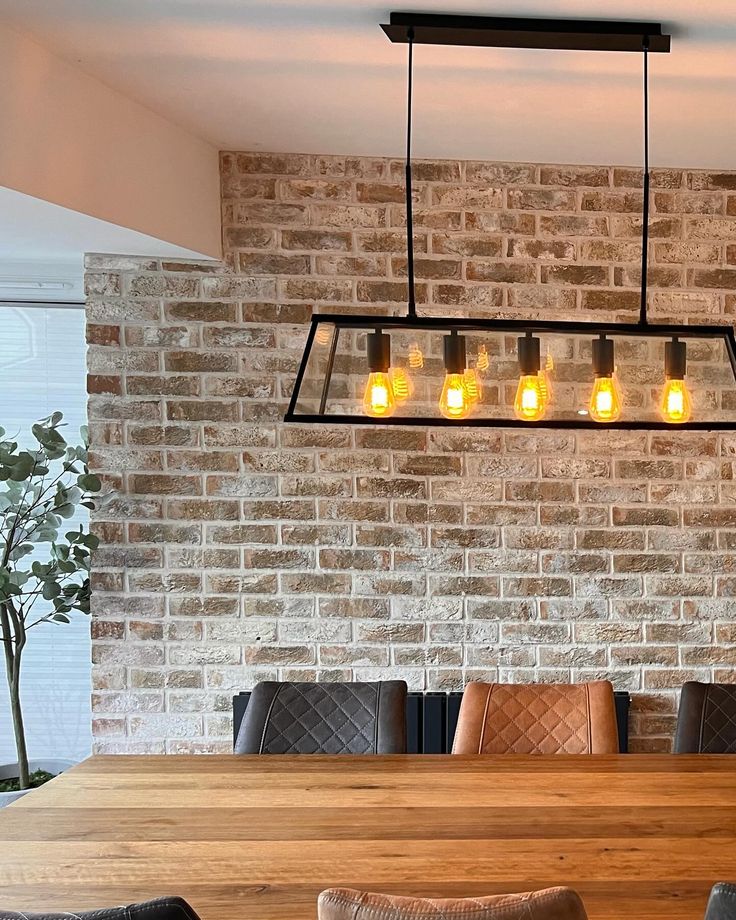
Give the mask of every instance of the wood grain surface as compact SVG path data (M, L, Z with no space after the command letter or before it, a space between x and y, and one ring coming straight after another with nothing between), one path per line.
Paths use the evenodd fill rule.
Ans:
M204 920L313 920L318 891L336 885L386 892L432 896L474 896L564 884L579 890L592 920L702 920L709 887L718 880L736 881L736 758L662 755L506 757L339 757L121 756L92 758L0 812L0 908L74 910L177 894L187 898Z

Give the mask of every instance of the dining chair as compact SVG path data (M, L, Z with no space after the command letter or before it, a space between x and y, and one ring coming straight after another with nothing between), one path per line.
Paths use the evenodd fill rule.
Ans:
M736 885L727 883L718 883L712 887L705 915L705 920L736 920Z
M406 706L407 686L404 681L322 683L265 681L256 685L252 692L234 747L235 754L402 754L406 752Z
M580 684L503 684L476 682L468 684L463 695L453 747L453 754L611 754L619 752L618 738L613 687L607 680Z
M0 920L199 920L198 915L184 899L177 897L162 897L154 900L127 905L82 911L51 911L35 912L0 909Z
M433 917L442 920L540 920L588 920L581 898L573 889L559 887L534 892L473 898L443 899L431 899L378 894L340 888L323 891L318 897L318 920L426 920Z
M736 685L689 681L684 684L681 693L675 739L675 753L730 754L736 753Z

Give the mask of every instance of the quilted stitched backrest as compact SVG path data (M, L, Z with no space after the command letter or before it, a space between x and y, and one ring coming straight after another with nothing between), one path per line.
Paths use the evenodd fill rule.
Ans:
M406 684L401 681L354 683L262 682L253 690L235 747L235 753L288 754L357 754L404 753L406 748L405 706L406 700Z
M566 888L552 888L536 892L463 899L428 899L375 894L348 889L331 889L321 893L318 902L318 920L586 920L586 912L578 893Z
M691 681L684 684L681 695L675 743L675 752L680 753L727 754L736 753L736 685L726 684L714 684Z
M0 909L0 920L199 920L198 915L186 901L177 897L163 897L153 900L129 905L75 912L51 911L38 913Z
M613 688L608 681L576 685L548 684L528 684L522 685L470 683L464 693L455 739L454 753L501 754L582 754L619 752Z
M729 754L736 753L736 686L723 684L709 684L706 692L700 748L701 753L722 753Z

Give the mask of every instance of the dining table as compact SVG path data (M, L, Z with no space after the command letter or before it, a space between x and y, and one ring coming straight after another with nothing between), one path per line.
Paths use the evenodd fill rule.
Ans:
M0 811L0 907L28 911L89 909L174 894L186 898L203 920L314 920L318 892L333 886L428 897L471 897L567 885L580 892L591 920L702 920L708 893L715 881L736 881L736 758L724 756L655 755L455 756L357 756L95 755Z

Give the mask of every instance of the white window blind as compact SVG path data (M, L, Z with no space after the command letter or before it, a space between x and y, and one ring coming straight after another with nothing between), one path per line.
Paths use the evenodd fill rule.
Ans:
M78 443L80 426L86 422L86 366L85 315L82 307L47 304L0 304L0 425L24 446L35 445L29 428L33 422L58 410L63 412L66 425L62 432L69 443ZM23 655L22 676L22 699L29 755L33 758L57 757L80 760L91 752L91 678L89 617L75 612L71 624L45 624L32 629ZM0 764L16 760L4 665L0 659ZM86 520L85 508L68 523L71 530Z

